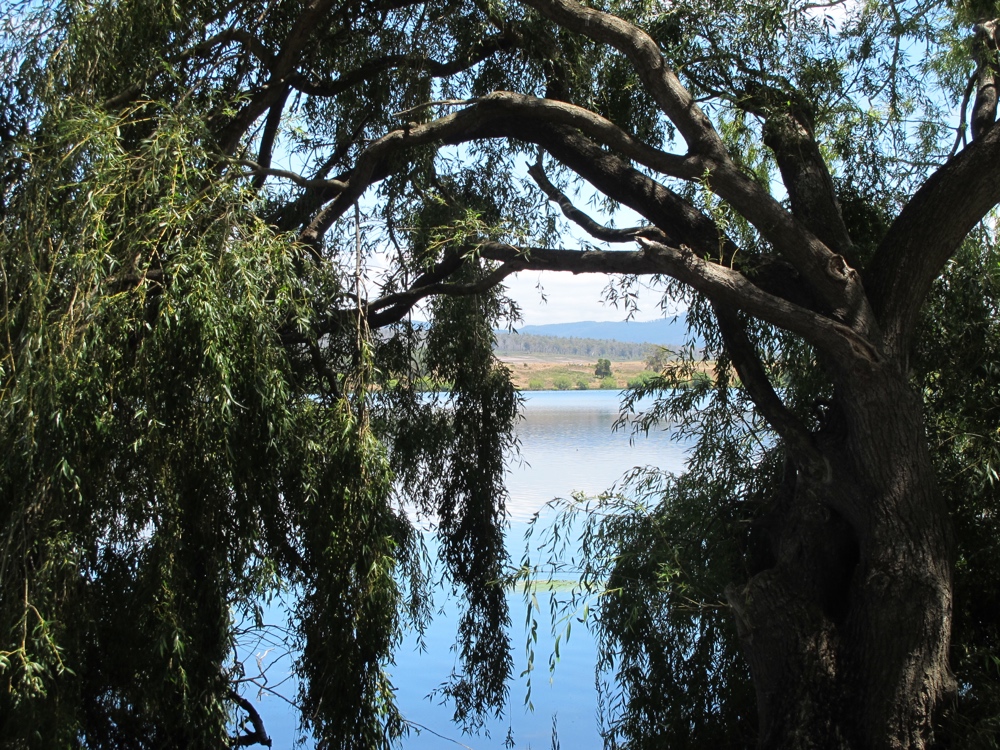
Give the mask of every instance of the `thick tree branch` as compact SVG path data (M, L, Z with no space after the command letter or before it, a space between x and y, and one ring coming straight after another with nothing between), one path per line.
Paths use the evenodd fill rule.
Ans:
M741 381L762 415L785 442L799 466L819 461L820 457L808 431L798 418L788 410L774 389L757 352L749 338L744 324L734 310L720 303L712 303L726 349Z
M785 112L767 117L764 130L764 141L774 154L787 191L793 215L811 232L831 249L843 256L853 265L857 264L852 243L837 202L833 181L806 116Z
M913 196L890 227L865 273L864 284L883 332L885 350L904 365L910 339L921 306L935 278L969 233L1000 200L1000 181L996 178L1000 163L1000 128L993 128L960 152L934 173Z
M262 718L251 702L234 691L230 691L230 698L243 710L248 714L253 730L244 734L233 737L232 744L236 747L246 747L259 744L268 747L272 747L272 741L266 732Z
M654 99L685 139L691 152L720 157L724 157L725 149L714 127L665 61L659 47L651 37L639 28L615 16L586 7L572 0L522 0L528 5L559 25L596 41L608 44L623 53L633 64L637 73Z
M634 209L666 233L674 245L687 245L701 255L714 257L722 264L730 264L737 248L725 237L720 235L714 222L675 193L629 166L616 156L606 152L578 134L564 128L547 130L535 128L519 137L541 144L554 156L608 196ZM728 164L709 178L713 185L720 184L719 193L752 220L796 269L808 293L797 292L797 296L818 299L828 313L844 322L860 318L865 321L869 317L858 276L843 260L803 227L766 192L732 165ZM861 325L858 330L865 331L871 326Z
M638 236L637 240L643 248L641 252L556 250L543 248L516 248L502 243L488 242L480 245L479 252L482 257L506 263L520 270L548 270L590 273L644 275L655 274L667 275L687 284L713 301L751 314L760 319L796 334L839 360L847 370L860 357L870 362L878 360L878 352L869 342L846 325L767 293L754 285L737 271L703 259L686 247L676 248Z
M675 245L683 244L693 248L700 254L729 262L737 248L726 237L720 234L715 222L673 191L632 167L625 160L604 150L579 133L565 127L533 128L521 127L515 135L538 142L553 156L607 196L631 208L651 222L667 236L667 241Z
M388 134L372 144L359 156L348 180L348 188L324 208L302 232L300 239L307 244L315 244L332 225L368 187L388 175L388 158L400 150L437 142L456 143L491 137L518 137L542 145L551 152L553 145L571 132L541 128L546 124L557 124L580 129L635 153L642 151L641 144L608 121L582 108L556 101L535 98L509 92L494 92L459 111L423 124L412 123ZM655 164L646 165L677 176L696 176L699 172L700 159L667 154L645 146L646 156L655 157ZM702 217L708 231L715 237L714 227L707 218ZM685 203L689 219L699 213ZM652 182L633 170L635 175ZM675 196L677 205L683 202Z
M869 335L874 328L872 316L860 282L860 276L845 260L843 256L833 251L807 227L790 213L766 190L741 171L735 164L727 160L716 167L706 178L711 188L745 218L796 268L822 305L825 312Z
M711 220L682 198L584 137L580 131L637 156L639 143L603 118L573 105L496 91L466 108L433 121L393 131L369 146L358 158L345 190L315 216L299 237L304 243L316 246L322 236L368 187L388 175L390 156L400 150L436 142L459 143L481 138L516 137L539 145L613 199L629 205L665 232L675 245L685 244L701 253L723 259L732 255L732 249ZM861 331L868 331L868 313L856 272L799 223L766 192L726 159L706 174L699 170L706 162L699 157L680 157L645 147L656 154L656 159L642 162L668 174L694 180L704 173L714 189L752 222L793 263L823 303L826 312L851 325L862 319Z
M438 294L464 295L482 293L513 273L523 270L543 270L582 273L645 275L668 275L685 283L706 295L714 303L730 309L739 309L796 334L830 354L847 368L860 356L870 361L878 359L878 352L862 337L845 325L768 293L753 284L737 271L700 258L687 247L674 248L639 235L636 239L644 249L638 252L616 251L565 250L535 247L516 247L509 244L489 241L470 247L466 253L449 253L439 264L416 280L408 290L392 293L376 300L361 303L370 327L377 328L400 321L419 300ZM484 279L472 284L447 283L446 279L473 255L500 262L501 266ZM334 329L343 316L338 310L316 331L320 335ZM286 339L290 344L300 340L294 336ZM342 314L354 314L353 310L344 310Z
M504 264L479 281L465 284L451 283L435 283L413 288L409 291L392 294L371 303L369 307L372 311L368 317L369 326L373 328L383 327L399 321L410 311L415 303L431 295L466 296L484 293L495 287L511 274L519 270L515 265Z
M731 160L716 131L672 70L667 67L658 46L645 32L617 17L588 8L572 0L523 0L527 4L562 26L617 49L630 59L647 89L682 134L692 152L705 155L709 163L709 182L714 190L744 216L781 252L793 262L831 313L864 331L871 329L871 318L856 276L845 272L845 266L828 247L789 215L771 195L741 172Z

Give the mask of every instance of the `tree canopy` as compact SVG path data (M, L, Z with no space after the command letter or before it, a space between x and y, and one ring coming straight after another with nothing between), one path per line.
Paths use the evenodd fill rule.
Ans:
M5 5L0 53L0 317L0 529L0 742L11 747L213 747L262 743L267 733L240 694L246 676L233 647L275 596L288 600L303 724L322 747L388 747L407 732L385 672L403 632L427 623L430 567L406 509L434 518L442 576L463 598L457 669L444 688L465 727L504 707L511 664L503 582L514 574L503 545L505 460L514 449L519 396L491 350L494 330L519 319L502 281L524 269L609 274L609 296L629 307L637 275L683 303L716 377L683 389L694 363L676 362L636 394L658 394L637 429L670 419L698 441L683 477L637 472L629 495L605 495L584 523L584 591L601 589L595 619L614 696L604 738L609 747L994 748L1000 715L995 576L1000 271L993 210L1000 199L997 6L991 2L731 0L581 4L574 0L261 0L26 0ZM415 386L426 371L453 389L430 397ZM613 219L625 208L639 223L622 229ZM566 247L567 225L591 238Z

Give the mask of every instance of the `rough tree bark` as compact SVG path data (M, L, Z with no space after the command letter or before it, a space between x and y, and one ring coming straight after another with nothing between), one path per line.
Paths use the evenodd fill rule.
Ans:
M767 520L774 564L728 592L757 689L762 748L925 748L933 736L933 721L955 685L948 666L951 607L951 537L949 516L939 497L924 438L919 404L902 375L892 366L874 365L864 371L855 367L832 408L828 427L814 437L816 454L791 462L787 497L781 498Z

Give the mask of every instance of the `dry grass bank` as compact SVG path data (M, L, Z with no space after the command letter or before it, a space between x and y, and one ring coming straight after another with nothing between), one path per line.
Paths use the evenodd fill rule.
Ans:
M644 362L612 362L611 367L612 377L603 379L594 376L596 362L586 362L578 361L558 362L530 360L524 358L504 357L503 360L511 370L515 384L520 390L539 390L606 389L619 390L626 387L629 380L634 378L646 369Z
M522 390L549 390L600 389L621 390L643 373L650 373L643 361L611 361L611 377L602 379L595 376L596 361L590 362L579 359L559 358L534 355L532 356L504 356L500 359L511 369L515 385ZM711 363L698 366L698 371L711 373Z

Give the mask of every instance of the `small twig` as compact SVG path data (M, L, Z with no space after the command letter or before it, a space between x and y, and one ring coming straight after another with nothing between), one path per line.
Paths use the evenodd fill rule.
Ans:
M452 743L466 750L475 750L472 748L454 739L441 734L423 725L411 720L404 720L407 725L417 728L418 731L425 731L441 739Z

